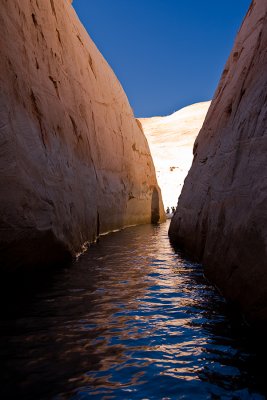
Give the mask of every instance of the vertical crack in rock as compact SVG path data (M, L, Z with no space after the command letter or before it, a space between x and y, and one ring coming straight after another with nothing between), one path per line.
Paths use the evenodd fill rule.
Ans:
M54 0L50 0L51 7L53 15L54 15L56 20L57 20L56 10L55 9Z
M97 224L96 233L96 237L99 238L100 232L100 216L98 210L97 212Z
M97 78L97 77L94 67L92 58L90 54L88 54L89 64L91 70L95 78L96 80Z
M59 90L58 87L58 83L50 74L49 78L51 82L52 82L55 89L57 95L60 100Z
M42 122L42 118L43 116L39 108L36 97L32 89L31 91L31 96L30 94L32 104L32 108L33 112L37 119L39 124L42 141L43 145L46 147L45 137L45 133Z
M156 224L158 223L160 219L160 215L159 194L157 188L154 187L152 192L151 211L151 222L152 224Z
M32 13L32 19L35 26L36 28L38 25L37 20L35 15L36 14Z
M60 33L58 29L56 29L58 40L62 48L62 43Z

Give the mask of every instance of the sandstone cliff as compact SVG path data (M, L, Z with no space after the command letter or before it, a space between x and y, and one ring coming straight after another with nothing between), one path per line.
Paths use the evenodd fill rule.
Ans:
M168 116L162 117L145 118L139 119L145 134L147 138L156 170L158 182L161 189L164 206L176 206L178 197L180 194L184 180L191 166L193 158L193 145L197 135L201 128L211 102L202 102L184 108Z
M267 50L267 2L263 0L254 0L246 16L223 74L203 127L194 145L194 162L185 183L180 199L177 212L171 224L170 233L172 237L204 263L207 276L220 288L227 298L237 302L250 320L259 321L267 321Z
M160 191L157 184L154 168L147 142L142 131L136 122L123 89L109 66L97 49L80 23L69 1L61 0L14 0L1 2L0 25L0 82L1 86L0 101L0 170L0 226L1 230L0 241L1 267L55 263L79 252L85 242L92 242L98 234L130 225L158 220L163 213Z

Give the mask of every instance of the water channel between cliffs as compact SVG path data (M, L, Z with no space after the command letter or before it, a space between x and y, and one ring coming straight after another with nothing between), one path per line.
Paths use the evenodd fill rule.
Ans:
M1 321L1 345L0 350L2 370L1 399L8 399L118 399L264 399L264 372L259 366L260 360L239 322L234 323L228 307L212 286L204 279L201 267L188 261L171 247L167 234L169 223L158 226L148 225L135 227L105 236L85 254L70 268L58 272L53 278L52 284L38 292L30 301L20 302L10 309L4 304Z

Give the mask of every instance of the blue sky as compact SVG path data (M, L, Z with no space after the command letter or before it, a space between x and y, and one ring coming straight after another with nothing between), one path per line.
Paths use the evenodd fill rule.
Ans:
M251 1L247 0L74 0L73 5L80 19L97 46L113 69L124 88L134 112L137 117L147 117L157 115L167 115L187 105L197 102L211 99L214 93L224 66L232 48L235 37Z

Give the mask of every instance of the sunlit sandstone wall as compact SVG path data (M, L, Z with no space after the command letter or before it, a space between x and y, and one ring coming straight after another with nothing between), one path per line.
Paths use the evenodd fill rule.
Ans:
M186 176L191 166L193 158L193 144L202 126L211 102L203 102L188 106L168 116L160 117L145 118L139 119L148 141L155 166L158 182L160 186L162 194L164 206L168 207L176 206L178 197L179 196Z
M14 0L1 2L0 25L0 82L1 86L0 99L0 242L0 266L11 266L55 263L79 252L85 242L94 240L98 234L134 224L150 222L157 219L157 214L163 215L163 206L148 145L143 133L134 118L125 93L110 67L99 52L79 21L69 1L61 0Z
M239 32L233 50L227 63L210 109L194 147L194 162L185 183L179 202L177 212L171 224L170 233L174 240L184 247L204 263L207 276L219 287L226 296L239 304L250 320L258 321L267 320L267 4L266 0L253 1Z

